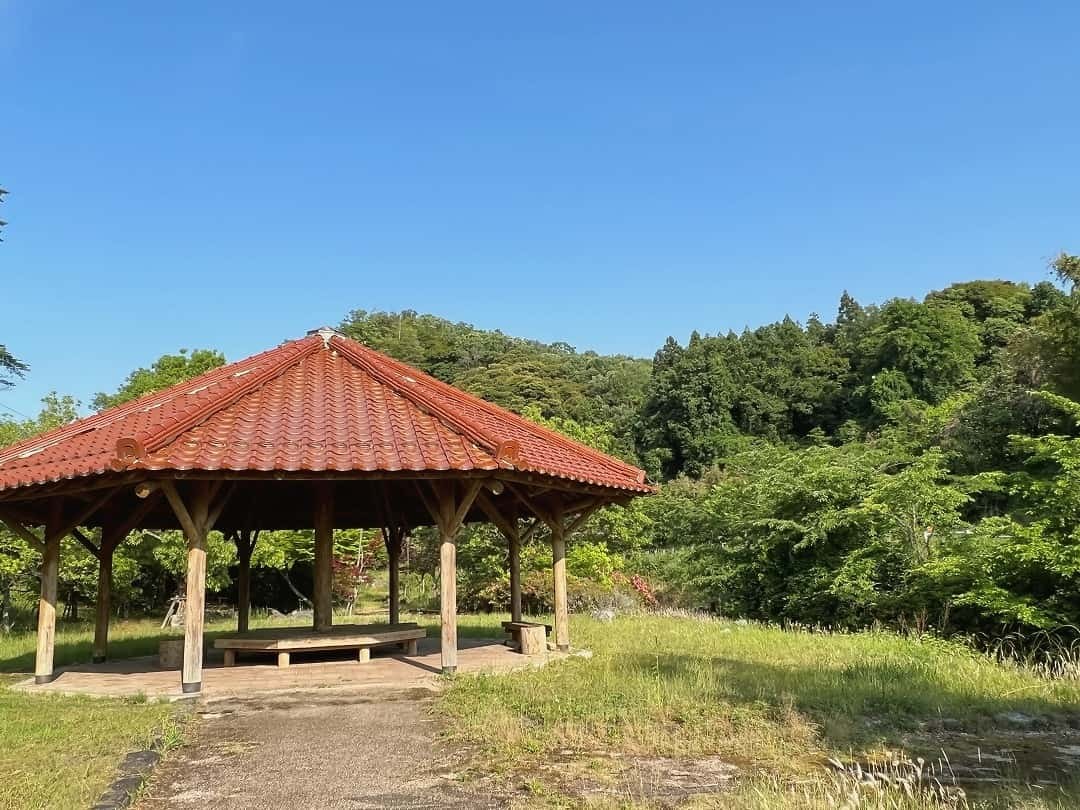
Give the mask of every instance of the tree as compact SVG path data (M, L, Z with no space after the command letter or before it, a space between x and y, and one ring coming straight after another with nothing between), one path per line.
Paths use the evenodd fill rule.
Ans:
M12 355L5 345L0 344L0 388L11 387L14 383L13 377L22 377L29 368L27 365Z
M206 349L197 349L189 353L186 349L182 349L176 354L163 355L146 368L139 368L132 372L114 394L98 393L91 403L96 410L103 410L160 390L192 378L224 364L225 358L220 352Z
M1048 311L1034 322L1033 348L1035 353L1045 365L1049 384L1055 391L1071 399L1080 399L1080 256L1061 253L1050 266L1058 279L1070 289L1060 305Z
M932 404L939 403L951 394L975 380L976 360L981 348L977 327L952 305L924 304L904 299L894 299L881 308L872 325L856 347L857 363L865 390L876 374L886 370L894 370L902 374L916 397Z

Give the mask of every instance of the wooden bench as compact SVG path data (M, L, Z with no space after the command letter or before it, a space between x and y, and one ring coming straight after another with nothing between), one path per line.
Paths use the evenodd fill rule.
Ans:
M292 653L348 649L357 649L359 663L370 661L370 648L394 644L401 645L406 655L415 656L418 651L418 641L426 636L426 631L414 623L390 625L338 625L325 632L316 632L308 628L269 628L220 637L215 640L213 647L224 650L226 668L235 666L238 652L276 654L279 667L289 667Z
M550 625L531 622L524 622L504 621L502 627L516 645L521 653L527 655L535 655L547 651L547 636L552 630Z

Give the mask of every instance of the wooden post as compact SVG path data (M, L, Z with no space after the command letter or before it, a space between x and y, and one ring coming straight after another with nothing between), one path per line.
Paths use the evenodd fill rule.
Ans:
M157 503L161 495L160 490L156 489L146 493L144 502L120 523L107 522L102 529L100 544L95 554L93 546L87 547L99 560L99 571L95 618L95 632L92 657L93 663L103 663L107 657L108 636L111 606L111 591L114 555L116 549ZM78 532L73 532L78 540Z
M249 629L251 576L250 565L254 544L251 532L244 530L236 534L236 538L239 566L237 584L237 632L245 632Z
M111 591L114 553L117 546L122 538L107 529L103 529L98 558L99 566L95 618L95 630L92 657L93 663L103 663L107 657L108 634L111 605Z
M52 682L55 678L53 670L59 559L62 535L62 503L58 497L53 502L49 521L45 528L38 617L37 644L35 667L35 684L44 684Z
M186 597L184 612L185 625L184 642L184 657L182 675L182 691L186 694L201 692L202 683L203 635L205 600L206 548L206 532L200 532L188 538Z
M450 526L440 526L441 539L440 552L441 647L441 664L443 674L454 674L457 666L457 624L456 601L457 592L456 585L456 531L450 531Z
M520 533L517 529L517 523L515 520L512 525L513 530L508 537L509 549L510 606L511 612L511 620L515 622L522 621L521 583L520 576Z
M560 515L550 523L553 566L554 592L554 616L556 643L557 649L564 652L569 650L568 604L566 570L566 552L564 526L563 517Z
M476 479L469 483L464 494L460 498L456 497L454 484L447 482L431 482L435 498L430 498L422 486L417 485L418 491L426 507L440 531L440 596L441 618L441 661L443 674L453 674L457 668L456 553L456 536L481 489L482 480Z
M328 631L332 626L332 574L333 552L333 492L329 483L319 483L316 490L316 502L314 520L314 583L313 606L313 625L316 632Z
M195 482L195 489L188 509L172 481L164 481L162 487L185 534L188 547L185 609L184 657L182 671L182 690L184 694L195 694L202 691L203 637L205 601L206 539L212 520L210 516L211 484L203 481Z
M404 531L397 527L388 529L388 584L389 624L399 624L400 614L399 594L400 590L399 581L399 567L400 557L404 535Z

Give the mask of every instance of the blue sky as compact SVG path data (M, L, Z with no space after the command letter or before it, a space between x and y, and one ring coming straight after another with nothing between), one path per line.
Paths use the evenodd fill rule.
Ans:
M648 356L670 335L724 331L815 311L830 318L843 288L864 302L914 295L969 277L1044 280L1047 260L1060 249L1080 250L1080 51L1073 43L1080 21L1078 3L633 3L204 3L148 4L0 0L0 184L11 192L0 213L9 222L0 249L0 341L33 367L27 379L0 395L0 404L30 414L50 389L82 397L115 388L131 369L179 347L219 347L233 360L342 318L350 309L415 309L539 339Z

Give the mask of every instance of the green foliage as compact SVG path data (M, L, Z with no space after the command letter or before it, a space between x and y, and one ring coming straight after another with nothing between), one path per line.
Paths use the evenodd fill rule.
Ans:
M181 349L176 355L164 355L146 368L139 368L132 372L118 390L114 394L98 393L91 403L96 410L102 410L163 389L196 376L224 364L225 360L224 355L217 351L204 349L197 349L189 353L186 349Z
M5 345L0 344L0 388L9 387L14 384L13 377L21 377L30 369L27 365L11 354Z
M955 307L924 304L902 299L896 299L884 305L878 313L872 326L857 347L857 360L863 379L869 381L880 372L891 369L901 374L914 394L926 402L937 403L964 385L974 380L976 359L981 349L977 328Z

